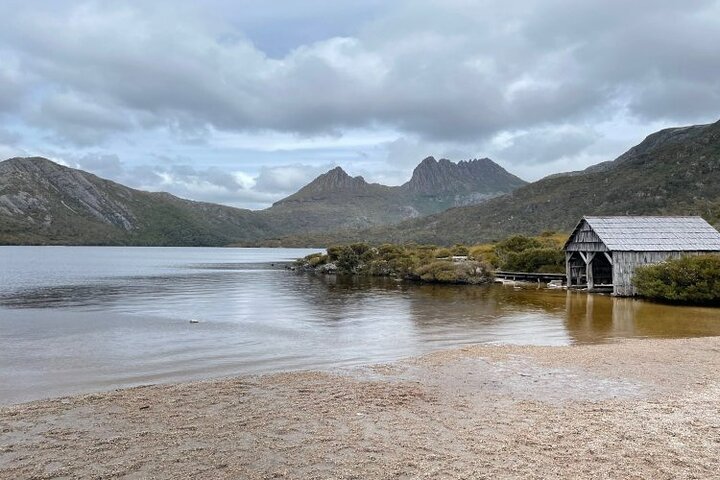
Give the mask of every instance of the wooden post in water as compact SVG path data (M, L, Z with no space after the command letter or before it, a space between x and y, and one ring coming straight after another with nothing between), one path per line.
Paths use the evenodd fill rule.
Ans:
M592 264L595 254L595 252L586 252L586 270L587 286L588 290L592 290L594 287L593 271Z
M566 264L566 285L569 287L573 286L572 285L572 275L571 262L572 252L567 251L565 252Z

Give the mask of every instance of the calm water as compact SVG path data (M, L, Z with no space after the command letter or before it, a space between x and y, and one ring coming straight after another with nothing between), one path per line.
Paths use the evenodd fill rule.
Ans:
M282 249L0 247L0 404L131 385L293 369L331 368L387 361L445 347L484 342L502 343L563 344L600 342L629 337L682 337L720 334L720 309L670 307L632 300L532 288L520 289L500 286L466 287L421 285L375 280L340 279L290 273L270 263L291 260L312 250Z

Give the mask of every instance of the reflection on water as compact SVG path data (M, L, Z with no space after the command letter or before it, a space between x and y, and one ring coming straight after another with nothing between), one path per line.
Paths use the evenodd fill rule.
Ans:
M499 286L457 286L421 285L390 280L314 276L290 273L271 263L303 256L309 251L283 249L87 248L0 247L0 403L144 383L305 368L331 368L387 361L440 348L476 343L568 344L601 342L630 337L679 337L720 334L720 309L679 307L567 291Z
M566 293L567 331L575 343L591 343L616 338L649 337L660 338L671 338L705 336L715 336L720 334L720 308L687 307L661 304L626 298L616 298L607 296L587 295L577 292Z

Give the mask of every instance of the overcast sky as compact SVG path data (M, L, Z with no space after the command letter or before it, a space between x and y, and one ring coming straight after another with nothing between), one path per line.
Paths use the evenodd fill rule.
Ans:
M375 182L398 185L408 179L413 167L428 155L456 160L488 156L527 181L611 159L659 128L717 121L720 117L720 1L628 0L467 0L357 1L325 0L87 1L1 0L0 13L0 157L41 155L141 189L168 191L184 197L262 209L335 165Z

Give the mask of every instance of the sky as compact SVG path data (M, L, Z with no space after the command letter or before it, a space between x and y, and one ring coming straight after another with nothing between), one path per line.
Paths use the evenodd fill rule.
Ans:
M580 169L618 156L652 132L669 127L718 121L720 112L720 1L634 0L425 0L361 1L323 0L87 1L2 0L0 10L0 158L39 155L138 188L253 209L265 208L336 165L372 181L396 186L408 180L414 167L427 155L455 160L490 157L514 174L531 181L553 173Z

